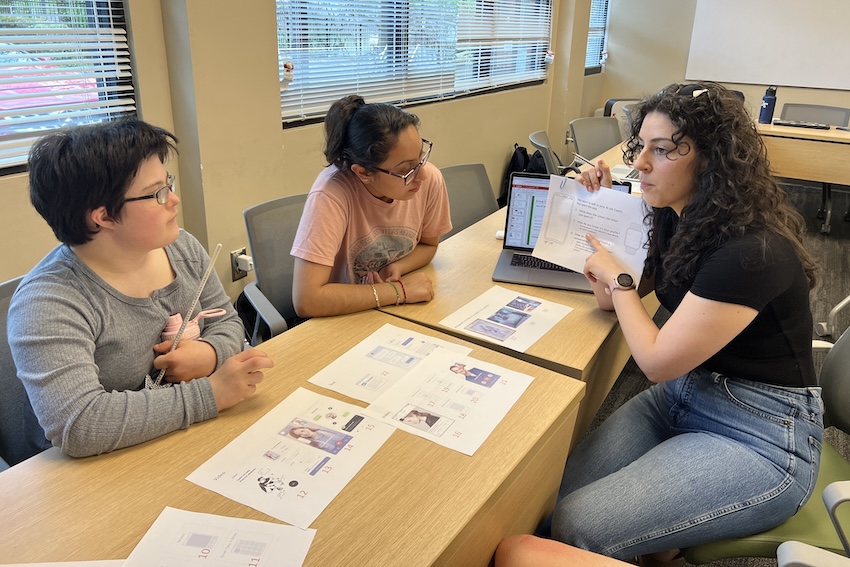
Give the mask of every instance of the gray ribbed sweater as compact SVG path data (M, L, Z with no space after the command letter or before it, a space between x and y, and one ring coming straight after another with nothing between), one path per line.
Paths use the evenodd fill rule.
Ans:
M209 379L202 378L157 391L143 388L146 373L155 378L159 371L153 368L153 345L161 341L160 335L169 315L184 311L193 298L210 258L195 238L181 229L178 239L165 249L177 277L170 285L154 291L150 298L131 298L115 290L84 264L68 247L61 245L52 250L23 280L11 302L8 325L9 342L17 369L48 440L71 456L89 456L137 444L218 415ZM199 321L203 338L216 349L218 365L243 348L243 326L215 274L208 281L193 316L202 309L225 308L228 315Z

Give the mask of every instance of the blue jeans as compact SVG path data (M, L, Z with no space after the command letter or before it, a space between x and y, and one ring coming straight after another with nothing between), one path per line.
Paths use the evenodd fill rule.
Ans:
M552 537L569 544L620 559L761 532L776 526L794 514L809 498L818 475L823 427L820 388L786 388L748 381L697 369L677 379L652 386L623 405L573 451L567 462L551 525Z

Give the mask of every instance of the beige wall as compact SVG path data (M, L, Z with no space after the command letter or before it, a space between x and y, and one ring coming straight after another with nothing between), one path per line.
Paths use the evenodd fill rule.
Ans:
M656 92L665 85L674 82L684 82L697 0L643 0L636 2L629 0L610 0L608 59L601 79L586 80L582 110L587 117L602 104L592 102L598 92L602 95L599 102L612 98L625 98L638 97ZM850 92L819 89L782 87L778 89L776 117L785 102L798 102L850 107ZM726 86L743 91L750 110L756 117L767 85L729 84ZM788 65L805 65L804 61L788 61Z
M133 0L129 2L140 112L144 119L175 131L181 141L179 161L168 166L177 173L183 225L209 247L222 242L223 253L215 268L231 297L235 297L252 276L231 284L228 251L248 245L241 213L247 206L280 196L307 191L323 163L321 124L283 130L280 123L274 0L242 0L238 12L229 0ZM591 114L609 98L652 93L665 83L683 80L696 0L641 0L611 0L609 57L604 74L584 78L583 65L590 0L556 0L552 49L557 54L545 84L412 108L421 118L423 136L435 142L432 161L441 166L470 162L484 162L496 192L513 143L527 144L528 133L546 128L556 151L566 155L564 139L570 119ZM4 196L0 219L9 236L0 245L0 281L27 272L56 242L50 230L28 203L25 174L0 177L0 194ZM850 94L780 88L779 101L813 101L850 107ZM764 86L741 86L750 101L760 101Z
M129 3L141 117L174 131L180 140L178 162L167 166L176 171L184 226L210 248L221 242L224 249L215 269L233 298L252 277L230 283L229 251L248 245L241 213L247 206L283 195L307 191L324 163L321 150L323 141L321 124L282 130L280 118L274 1L270 0L243 0L241 11L234 11L232 2L225 0L134 0ZM525 143L529 132L549 127L550 115L562 131L564 118L581 105L581 87L567 88L577 76L579 85L584 57L569 58L573 49L572 12L578 3L587 12L590 0L564 0L556 9L555 45L561 52L553 68L553 77L544 84L475 97L413 107L422 120L422 135L435 142L432 160L439 166L470 162L484 162L496 192L513 142ZM0 243L0 254L7 259L0 268L0 281L27 272L56 242L51 232L28 203L25 174L0 178L0 189L6 197L6 205L0 212L0 222L22 237ZM553 85L558 84L558 96L552 97Z
M639 97L656 92L663 86L672 82L681 82L684 77L696 4L696 0L644 0L637 2L626 0L610 0L608 58L605 67L605 83L603 91L605 98L624 98Z
M140 116L146 120L173 131L174 127L172 113L160 4L158 0L133 0L127 13L131 30L130 39L134 46L142 46L142 49L132 49L136 74L137 100ZM0 282L25 273L58 243L51 230L29 203L26 174L0 176L0 193L3 197L3 205L0 209L0 222L5 228L7 236L0 244L0 257L4 260L0 265Z

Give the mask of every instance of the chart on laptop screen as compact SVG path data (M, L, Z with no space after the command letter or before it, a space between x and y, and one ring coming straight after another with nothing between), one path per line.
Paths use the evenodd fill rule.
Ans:
M510 247L534 248L535 244L543 222L548 194L549 178L527 178L515 176L512 184L510 201L507 214L508 218L505 234L505 244Z

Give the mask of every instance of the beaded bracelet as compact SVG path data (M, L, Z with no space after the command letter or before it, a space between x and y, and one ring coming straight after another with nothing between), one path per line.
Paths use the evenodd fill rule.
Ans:
M400 303L400 295L398 289L393 283L394 282L387 281L388 284L391 285L395 293L396 297L396 302L395 304L397 307Z
M382 307L380 305L378 294L374 285L375 284L370 284L372 290L376 305L377 309L378 308Z
M401 280L398 280L398 282L402 289L403 295L403 299L404 297L403 303L406 304L407 302L406 290L405 289L403 284Z

